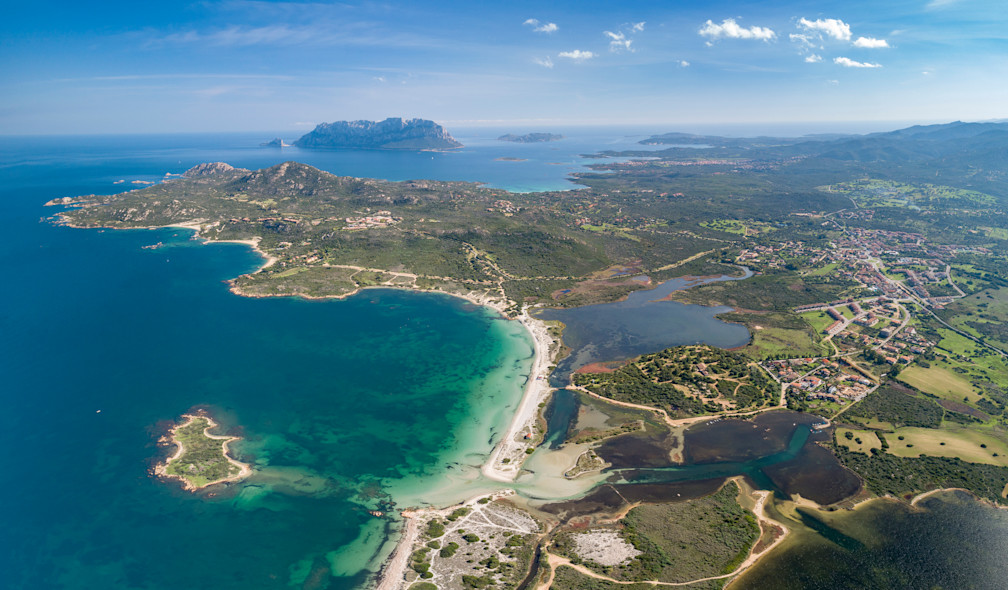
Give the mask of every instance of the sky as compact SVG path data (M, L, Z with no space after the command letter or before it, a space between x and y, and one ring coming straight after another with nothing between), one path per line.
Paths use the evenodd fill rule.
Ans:
M7 4L0 25L0 135L282 130L307 131L319 122L400 116L432 119L447 126L509 126L529 130L548 130L550 126L734 123L990 120L1008 117L1008 11L1003 0L686 1L634 2L415 1L411 2L287 2L256 0L174 2L109 0L98 3L38 0Z

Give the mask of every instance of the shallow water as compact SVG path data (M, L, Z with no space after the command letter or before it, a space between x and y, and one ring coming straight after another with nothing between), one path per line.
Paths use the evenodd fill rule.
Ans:
M672 292L700 283L747 278L752 274L747 269L743 277L718 277L700 280L670 279L653 289L631 292L624 301L592 305L569 309L543 309L536 314L540 319L560 321L565 324L563 336L565 344L573 351L560 362L550 378L551 386L562 387L568 385L573 370L594 362L617 361L679 345L705 343L723 348L730 348L747 344L750 332L744 326L722 321L714 317L731 309L723 306L709 307L662 300Z

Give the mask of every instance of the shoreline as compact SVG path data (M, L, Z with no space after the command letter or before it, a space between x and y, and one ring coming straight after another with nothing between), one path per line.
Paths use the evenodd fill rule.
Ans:
M239 461L230 455L229 443L241 439L240 437L224 435L213 435L208 432L219 426L210 416L200 412L182 415L186 420L172 427L166 435L159 440L167 443L174 444L177 448L174 454L155 466L154 475L168 479L176 479L182 482L183 489L194 492L216 484L241 480L252 474L251 465ZM221 440L223 457L231 464L239 468L239 472L234 475L218 479L199 486L193 484L185 478L179 475L167 473L168 466L184 454L184 445L175 435L178 430L191 424L195 419L205 419L209 425L203 430L203 435L212 440Z

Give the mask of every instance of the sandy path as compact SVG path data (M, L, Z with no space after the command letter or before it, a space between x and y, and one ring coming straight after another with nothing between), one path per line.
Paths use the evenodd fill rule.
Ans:
M713 576L682 582L663 582L651 580L641 581L621 581L595 572L582 565L575 565L567 558L550 553L547 547L544 551L551 567L550 578L536 588L539 590L547 590L552 583L556 568L561 565L570 567L584 575L618 585L649 584L656 586L688 586L709 581L727 579L737 576L750 567L781 543L787 536L789 531L784 525L769 518L765 513L765 503L772 493L764 490L753 491L758 497L754 506L753 511L757 518L760 534L746 559L733 571L727 574ZM755 550L759 542L770 528L775 528L784 532L771 543L757 552Z

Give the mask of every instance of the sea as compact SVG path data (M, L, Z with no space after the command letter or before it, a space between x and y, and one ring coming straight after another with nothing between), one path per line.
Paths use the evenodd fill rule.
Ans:
M566 129L563 142L516 144L497 142L495 136L515 129L472 129L454 133L468 147L454 152L310 151L258 147L275 136L294 140L299 133L9 137L0 148L0 197L6 220L0 243L3 284L0 293L0 511L0 589L368 588L399 535L398 509L425 504L446 505L501 486L481 478L478 470L510 421L532 366L533 344L525 329L489 310L449 296L372 288L341 301L242 298L229 293L226 280L256 269L263 261L245 245L201 243L183 229L110 231L70 229L52 224L46 200L88 194L107 194L157 183L198 163L218 161L253 169L295 159L339 175L400 180L428 178L471 181L513 191L578 190L569 174L585 170L587 152L647 148L635 142L660 129ZM209 410L225 430L242 436L232 449L256 470L246 481L195 495L152 476L151 468L171 450L158 441L180 415L196 407ZM971 518L982 519L989 509L967 502Z
M401 180L426 178L471 181L516 191L577 189L568 176L584 167L583 152L631 147L642 137L591 130L579 139L539 145L497 142L498 132L479 130L458 137L469 147L456 152L308 151L259 147L276 133L15 137L0 149L0 197L7 221L0 249L5 278L0 293L0 372L3 376L0 450L0 588L366 588L398 538L398 509L425 504L447 505L501 486L481 479L478 470L511 420L531 369L533 342L524 328L488 309L445 295L373 289L340 301L241 298L230 293L225 280L258 268L263 262L248 246L201 243L186 229L108 231L61 228L48 220L57 210L42 205L51 198L121 192L163 180L201 162L222 161L251 170L295 159L341 175ZM157 441L180 415L194 408L208 409L225 430L244 437L231 447L256 470L248 480L208 493L193 494L151 476L150 469L172 450Z

